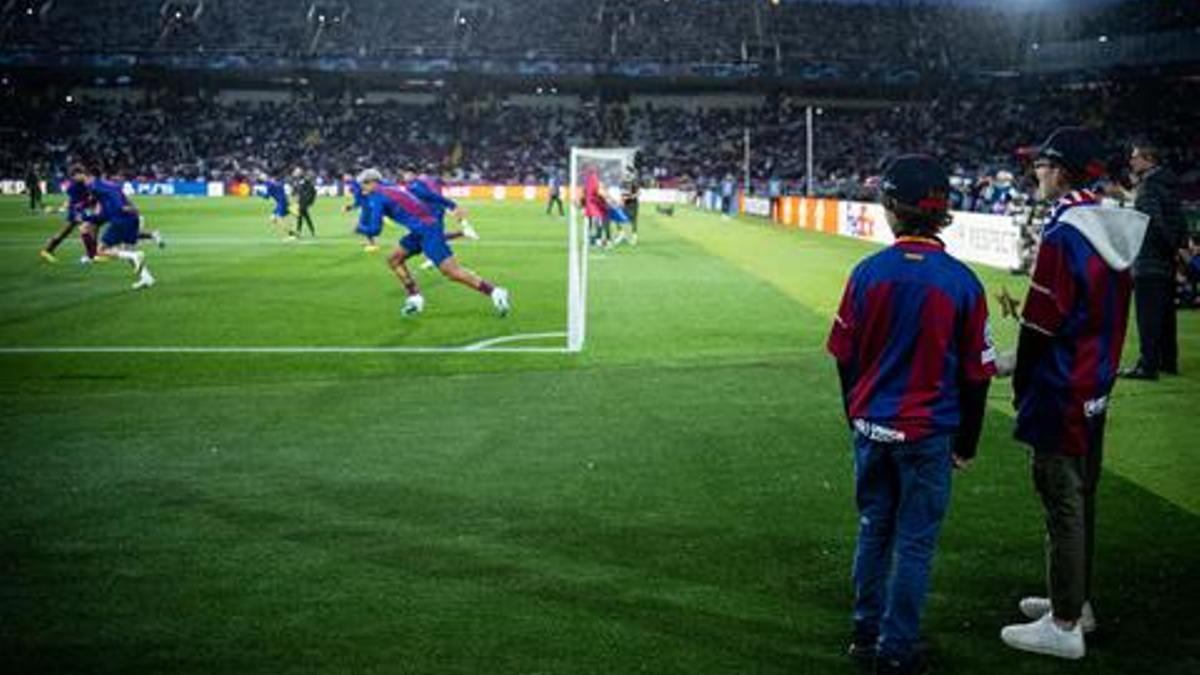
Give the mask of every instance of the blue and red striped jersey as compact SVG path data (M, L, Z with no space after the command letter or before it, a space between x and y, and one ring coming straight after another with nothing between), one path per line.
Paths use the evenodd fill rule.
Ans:
M943 243L933 238L902 237L892 246L859 262L849 279L827 343L828 350L850 376L845 401L849 417L855 428L880 441L909 442L958 429L961 417L959 395L962 381L984 381L995 375L995 353L990 339L986 293L972 270L945 252Z
M384 216L409 229L441 225L441 212L414 194L405 186L386 184L379 184L370 195L364 195L363 209L360 218L360 225L370 228L381 227Z
M68 211L67 218L73 222L83 217L85 211L93 205L95 201L93 196L86 183L73 180L70 180L65 191L68 199L68 203L67 207Z
M1016 437L1039 450L1075 455L1086 454L1089 444L1087 420L1103 415L1116 379L1128 321L1132 279L1129 267L1138 250L1122 243L1132 226L1123 221L1138 214L1100 207L1094 194L1078 190L1059 200L1044 230L1022 315L1022 324L1051 338L1050 348L1032 368L1029 384L1016 394L1017 418Z
M99 213L94 217L98 221L106 222L117 218L138 215L137 209L124 193L121 184L114 182L95 179L88 184L88 189L99 206Z
M434 211L440 220L446 211L454 211L458 205L452 200L443 196L440 186L435 180L427 177L422 177L411 180L407 186L408 191L422 201Z

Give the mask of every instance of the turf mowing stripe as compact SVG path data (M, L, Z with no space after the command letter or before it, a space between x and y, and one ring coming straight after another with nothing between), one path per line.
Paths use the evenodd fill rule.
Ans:
M396 354L415 353L572 353L565 347L504 346L484 347L470 345L457 347L422 346L400 347L364 347L342 346L320 347L278 346L247 347L191 346L77 346L55 347L0 347L0 354L80 354L95 353L118 354L126 353L131 354L153 353L158 354L375 354L392 353Z
M342 353L474 353L482 352L505 353L568 353L567 347L531 346L498 346L513 342L567 337L565 332L515 334L491 338L460 346L406 346L384 347L352 346L121 346L24 346L0 347L0 354L109 353L223 354L238 354L261 353L277 354Z
M167 248L194 245L235 246L239 247L260 246L328 245L332 246L359 247L358 243L345 238L325 238L290 241L271 238L241 238L172 236L166 234ZM510 248L516 247L525 248L566 248L566 242L540 239L530 240L489 240L470 241L469 247L480 246ZM33 251L45 243L45 238L37 238L21 239L0 239L0 249L15 249L28 248ZM153 248L149 243L146 248Z

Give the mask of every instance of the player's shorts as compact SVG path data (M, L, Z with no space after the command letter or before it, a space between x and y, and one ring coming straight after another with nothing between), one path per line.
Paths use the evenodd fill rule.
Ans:
M64 218L67 224L77 224L84 219L84 209L76 207L68 206Z
M136 245L138 241L140 218L136 215L124 215L109 221L101 236L101 241L105 247L112 247L123 244L130 245Z
M422 227L411 229L409 233L399 241L399 245L412 255L423 253L425 257L438 266L445 260L453 255L445 236L444 225L438 225Z
M276 201L273 216L282 218L288 216L288 206L287 202L280 202Z

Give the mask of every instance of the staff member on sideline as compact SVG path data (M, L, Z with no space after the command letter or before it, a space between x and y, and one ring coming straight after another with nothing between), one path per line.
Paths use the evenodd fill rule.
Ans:
M560 216L565 216L563 204L561 197L562 181L556 169L555 170L550 173L547 186L548 188L548 199L545 211L546 215L551 215L552 208L556 205Z
M1019 602L1019 610L1034 622L1006 626L1000 633L1005 644L1017 649L1071 659L1085 656L1084 634L1096 626L1091 603L1095 521L1095 495L1100 474L1106 414L1126 331L1132 283L1130 269L1145 234L1147 217L1133 210L1102 207L1098 196L1087 188L1104 175L1103 148L1098 139L1085 128L1069 127L1056 130L1040 148L1035 164L1039 197L1054 206L1045 226L1023 311L1013 383L1017 412L1015 437L1032 448L1032 479L1045 513L1048 597L1026 597Z
M949 502L951 467L965 468L975 454L983 420L989 380L995 373L995 352L988 338L986 293L973 271L947 253L938 233L949 223L948 201L949 181L946 172L932 157L910 154L893 160L880 181L886 218L897 238L894 245L861 261L849 278L827 345L837 362L848 421L853 429L855 492L859 515L859 530L853 566L854 593L852 657L864 665L874 662L876 673L916 674L925 671L924 655L918 649L919 623L938 534Z
M316 199L316 187L312 176L300 168L295 168L293 175L294 181L293 185L297 200L298 208L296 220L295 236L302 236L304 223L307 223L311 237L315 238L315 228L310 211Z
M1144 241L1133 267L1137 325L1140 342L1140 357L1136 365L1121 372L1122 376L1130 379L1157 380L1159 373L1178 374L1178 347L1175 304L1176 284L1176 261L1182 249L1186 248L1187 226L1181 210L1178 194L1178 178L1166 167L1161 165L1159 148L1144 142L1134 144L1129 161L1131 172L1138 181L1134 208L1150 217Z

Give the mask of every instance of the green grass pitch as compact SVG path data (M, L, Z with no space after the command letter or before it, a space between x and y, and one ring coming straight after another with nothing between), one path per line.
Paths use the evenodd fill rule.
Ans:
M0 648L6 673L354 673L623 674L851 673L841 653L849 628L849 569L855 529L850 456L832 364L822 349L832 312L849 268L871 245L686 211L668 219L645 210L641 246L593 258L587 347L582 354L512 353L0 353ZM513 290L514 313L500 320L486 298L421 271L428 309L417 319L398 315L403 295L382 260L358 249L337 199L318 203L318 244L287 244L268 234L263 200L138 199L150 222L170 237L167 249L148 253L158 286L135 294L129 269L117 261L82 269L77 239L67 242L58 265L43 264L35 253L61 217L28 215L19 199L0 200L0 349L65 346L190 347L458 347L505 335L565 330L565 227L534 204L471 204L483 241L456 244L462 262ZM997 638L1001 625L1018 619L1016 600L1042 588L1041 524L1024 451L1012 441L1008 382L994 385L979 460L955 479L953 503L941 539L923 628L937 649L938 673L1200 673L1200 491L1200 313L1180 315L1184 375L1151 384L1122 382L1115 396L1099 503L1097 609L1102 625L1081 664L1010 652ZM1023 279L980 268L989 290L1025 291ZM993 318L1000 344L1013 344L1013 324ZM558 338L520 344L555 346Z

